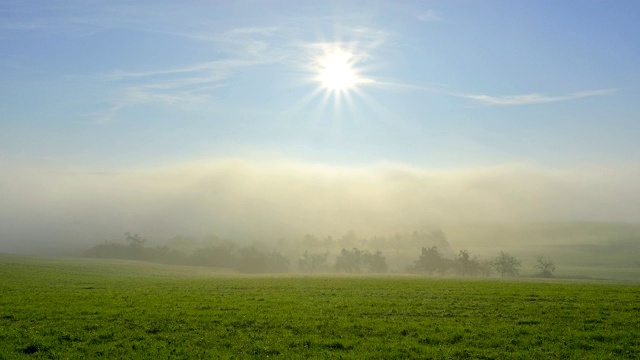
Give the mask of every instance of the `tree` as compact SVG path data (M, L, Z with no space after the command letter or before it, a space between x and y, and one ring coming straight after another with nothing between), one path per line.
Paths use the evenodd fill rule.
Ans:
M362 266L361 251L355 247L353 250L342 249L341 254L337 256L336 260L335 267L338 272L345 272L349 273L356 272L362 272Z
M555 270L556 269L553 261L550 259L539 256L536 261L534 267L540 271L541 276L546 277L552 277Z
M261 249L256 246L251 246L249 247L245 247L238 250L237 264L235 266L236 269L242 272L249 273L283 273L288 272L289 260L278 252L272 251L271 252Z
M298 261L298 267L300 271L305 272L321 272L327 270L327 262L328 252L321 254L309 254L306 250L302 257Z
M451 247L444 232L443 231L439 229L435 229L430 232L429 237L429 241L433 244L440 247L445 253L450 253L452 252Z
M136 248L137 249L142 248L147 241L147 240L143 238L139 235L137 233L132 235L132 234L128 232L126 233L125 234L126 240L132 248Z
M481 275L487 277L491 276L493 272L493 262L489 259L485 259L480 262L480 265L479 270Z
M354 273L369 272L386 272L387 268L386 259L379 250L374 254L372 254L366 250L362 251L355 247L353 250L342 249L341 254L336 259L335 267L337 271L342 272Z
M201 248L198 248L189 258L189 264L191 265L215 267L228 268L235 268L238 263L238 257L236 244L230 241L227 241Z
M520 260L519 262L516 257L510 254L501 251L497 258L494 259L493 265L495 270L503 277L506 275L514 276L518 274L521 266Z
M380 251L375 252L377 253L372 254L367 251L363 252L363 263L365 268L367 272L376 273L382 273L387 272L388 267L385 258Z
M409 269L410 271L421 272L425 272L433 275L433 272L437 272L442 274L446 273L450 266L451 262L450 260L444 258L436 246L431 246L433 247L427 248L423 247L420 256Z
M480 271L480 263L477 257L473 257L472 259L467 250L460 250L460 251L455 261L456 269L458 275L465 276L467 275L472 276L477 275Z

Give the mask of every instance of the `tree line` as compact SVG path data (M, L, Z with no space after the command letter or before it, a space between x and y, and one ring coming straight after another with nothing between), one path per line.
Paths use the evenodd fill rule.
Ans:
M295 270L307 273L325 273L329 272L348 273L384 273L389 271L386 257L378 250L374 252L354 246L350 249L343 248L333 256L327 245L327 239L321 241L307 234L302 243L316 250L304 250L292 265L289 257L278 251L259 244L240 246L234 242L217 238L213 241L190 252L168 246L146 247L147 240L137 234L126 233L124 243L110 241L93 247L84 252L85 257L138 260L170 264L226 268L245 273L281 273ZM375 242L387 242L391 239L409 241L414 244L429 241L438 245L423 246L418 257L404 269L408 272L435 275L482 276L490 276L496 274L502 277L518 275L522 266L520 261L514 256L502 251L491 259L481 259L472 255L466 250L461 250L453 257L447 256L439 250L438 244L451 252L450 247L443 233L439 230L426 233L413 232L406 235L398 234L388 238L380 237L373 238ZM534 267L540 271L539 276L551 277L556 269L553 260L539 256ZM324 244L325 251L317 252L317 244ZM355 245L357 241L346 242ZM367 245L360 240L360 245ZM348 233L347 237L354 236Z

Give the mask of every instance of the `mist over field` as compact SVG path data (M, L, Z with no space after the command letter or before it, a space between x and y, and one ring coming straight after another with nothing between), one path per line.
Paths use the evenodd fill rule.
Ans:
M555 169L518 164L458 169L435 170L382 162L369 165L342 167L286 159L254 160L235 158L223 158L130 170L98 172L92 169L1 164L0 197L4 200L0 210L0 252L39 254L79 254L88 247L107 241L120 241L125 232L139 233L153 243L162 243L175 236L201 237L215 235L243 243L258 242L272 244L282 240L298 239L307 234L336 237L351 230L360 236L377 236L403 232L443 229L454 247L482 252L523 245L553 245L600 242L614 238L606 230L557 233L549 236L532 236L544 232L544 227L530 224L573 222L612 222L633 223L640 218L640 194L637 190L640 168L616 166Z
M271 1L0 0L0 358L302 358L600 359L611 358L640 359L640 25L640 1L393 1L385 0Z

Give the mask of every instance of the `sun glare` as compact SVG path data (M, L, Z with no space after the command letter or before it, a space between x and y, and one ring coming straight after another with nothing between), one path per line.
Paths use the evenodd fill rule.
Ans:
M328 54L322 59L320 61L320 66L318 78L322 85L329 90L336 91L342 91L347 90L355 86L358 81L357 76L352 66L352 61L353 55L342 50L336 50L335 52Z
M305 104L319 97L322 99L318 106L325 107L329 104L333 104L336 110L344 109L344 104L352 111L357 111L356 104L371 104L371 99L366 95L365 87L376 84L376 81L364 75L370 70L367 62L372 58L355 42L346 43L338 42L323 42L308 45L309 53L308 62L305 66L304 82L316 84L313 91L304 98L300 100L300 104Z

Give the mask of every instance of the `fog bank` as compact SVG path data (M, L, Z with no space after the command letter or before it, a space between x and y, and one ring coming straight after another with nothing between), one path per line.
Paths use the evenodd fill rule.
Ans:
M640 174L640 167L621 166L555 169L518 164L449 170L436 170L391 163L380 163L355 167L332 166L289 160L258 161L228 158L133 170L96 172L91 169L56 169L45 166L21 166L0 162L0 198L0 252L40 253L79 246L89 246L108 240L120 240L125 232L136 232L150 239L166 239L179 234L197 236L215 234L232 239L270 241L312 233L320 236L340 234L352 229L363 236L444 227L448 224L483 223L515 223L545 221L611 221L634 222L640 219L640 190L637 185Z

